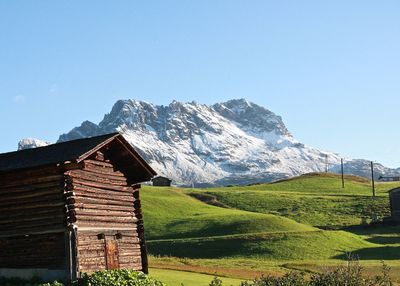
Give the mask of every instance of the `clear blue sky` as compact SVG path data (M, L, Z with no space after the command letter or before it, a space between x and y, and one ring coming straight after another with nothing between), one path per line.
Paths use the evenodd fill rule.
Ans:
M135 98L159 104L167 104L174 99L181 101L193 101L209 104L235 98L245 98L261 105L282 116L289 129L298 140L309 145L337 152L350 157L376 160L393 167L400 167L400 130L400 0L322 1L250 1L220 0L200 1L16 1L0 1L0 152L15 150L18 140L25 137L35 137L51 141L87 119L98 123L116 100L123 98Z

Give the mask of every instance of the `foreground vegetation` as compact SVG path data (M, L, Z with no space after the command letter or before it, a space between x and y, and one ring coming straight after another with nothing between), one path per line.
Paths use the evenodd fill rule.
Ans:
M338 267L315 274L309 275L297 272L290 272L280 277L275 277L271 275L258 277L250 281L242 281L231 279L225 279L223 280L216 276L209 282L204 280L208 275L197 274L191 275L185 283L181 282L180 285L195 286L205 285L216 286L228 285L249 286L389 286L393 285L389 274L390 268L383 264L382 271L378 276L364 278L363 274L363 270L357 261L349 261L346 266ZM167 286L167 284L153 278L141 272L121 269L121 270L99 271L89 275L85 273L79 281L72 282L73 285L86 286ZM58 282L39 284L34 277L30 280L0 278L0 285L5 286L64 286ZM174 271L167 274L174 275L170 285L176 285L176 278L182 276L182 272Z
M387 223L382 218L389 216L388 190L400 184L396 183L377 183L377 197L372 198L370 182L364 179L346 175L346 188L342 190L340 176L332 174L310 174L304 176L271 184L265 184L241 187L237 186L223 188L191 189L144 187L141 193L150 266L150 272L157 280L142 276L149 284L131 284L136 274L129 272L104 272L91 276L85 276L86 285L163 285L161 280L171 286L180 285L192 286L209 285L213 275L217 274L222 280L215 279L211 285L239 285L243 280L242 286L283 285L349 285L391 285L386 272L381 270L381 259L392 268L391 277L394 282L400 282L400 226ZM363 267L351 272L343 265L349 251L361 261ZM29 285L58 286L62 284L44 284L39 281L3 280L0 285ZM349 283L339 279L359 275Z
M183 271L162 269L150 269L150 275L153 277L161 280L170 286L181 286L182 284L185 286L208 286L213 279L215 275ZM238 286L242 283L243 279L239 279L224 277L217 278L222 282L223 285L233 285Z
M317 273L322 272L321 265L340 266L347 253L352 252L362 260L366 274L377 274L381 260L385 260L393 269L393 279L400 282L400 227L379 222L370 225L372 218L380 221L389 214L388 191L399 183L377 183L377 197L372 199L370 182L364 179L352 176L346 176L346 187L342 190L340 176L332 174L310 174L293 179L275 183L250 186L200 189L189 189L144 187L142 197L147 243L150 254L150 266L154 268L181 270L212 274L216 271L220 275L244 279L250 279L262 273L270 273L280 276L293 270Z

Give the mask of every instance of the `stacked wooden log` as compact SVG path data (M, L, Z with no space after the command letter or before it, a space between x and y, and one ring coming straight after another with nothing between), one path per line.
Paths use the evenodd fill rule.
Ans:
M65 205L63 197L62 187L64 183L63 175L60 169L56 168L42 168L42 169L3 174L0 177L0 247L1 251L0 262L0 267L22 266L49 267L56 267L62 265L65 254L63 241L64 237L66 219L65 212ZM46 245L45 249L39 250L37 245Z
M113 164L106 160L101 153L97 152L96 157L84 161L83 169L71 170L65 173L65 179L67 183L65 189L65 195L68 203L67 208L68 224L78 226L77 242L78 260L79 271L88 272L101 269L107 269L107 257L105 244L107 240L117 240L118 246L119 267L142 270L141 245L142 238L138 236L138 225L143 231L143 225L140 213L140 203L138 195L139 185L129 186L124 174L114 169ZM99 239L99 233L104 235Z
M139 192L140 185L131 185L149 179L156 174L152 169L118 133L56 144L40 148L0 154L0 267L3 272L17 269L27 272L42 269L51 269L64 280L70 281L79 276L79 272L91 272L102 269L125 268L147 271L147 257L144 236L143 220L141 214Z
M14 237L4 237L0 239L0 247L1 251L0 260L0 268L36 268L59 269L64 267L65 263L65 250L63 242L64 240L64 233L51 233L49 234L38 234Z

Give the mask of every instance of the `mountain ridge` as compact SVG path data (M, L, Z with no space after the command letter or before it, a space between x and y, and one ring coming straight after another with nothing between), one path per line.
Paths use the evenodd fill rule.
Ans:
M173 100L168 106L154 104L139 100L130 99L126 100L118 100L98 124L86 120L79 126L60 136L58 142L105 134L118 131L127 139L160 175L170 177L178 185L189 185L206 186L267 182L311 172L323 171L326 167L326 156L330 160L333 170L337 171L340 156L332 152L321 151L298 142L287 129L281 117L266 108L243 99L235 99L211 105L201 104L194 101L184 103ZM367 177L366 160L356 161L354 165L348 160L348 169ZM395 174L400 169L390 169L380 165L376 175Z

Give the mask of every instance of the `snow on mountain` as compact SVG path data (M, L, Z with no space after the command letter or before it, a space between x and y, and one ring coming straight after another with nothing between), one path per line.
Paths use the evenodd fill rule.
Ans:
M51 143L41 140L33 138L27 138L20 140L18 144L18 150L21 150L33 148L46 146L50 144L52 144Z
M363 159L352 159L344 162L344 169L346 173L368 178L371 178L371 161ZM400 176L400 168L393 169L386 167L379 163L374 163L374 178L377 179L381 176ZM331 167L329 171L339 173L341 172L341 167L339 163Z
M236 99L210 106L194 102L184 103L174 101L167 106L160 106L137 100L120 100L115 103L112 109L98 125L86 120L79 126L60 136L59 142L109 133L117 131L122 134L160 175L169 177L178 185L191 185L202 186L257 183L266 182L312 172L324 171L328 163L330 172L340 172L340 156L335 153L322 151L305 145L294 139L279 116L261 106L242 99ZM370 177L370 161L359 159L354 160L346 159L344 166L345 173L366 177ZM50 143L36 139L22 139L18 145L18 150L44 146ZM399 175L400 169L390 169L376 162L374 169L376 178L382 175L386 176Z
M220 103L210 106L194 102L184 103L174 101L167 106L160 106L137 100L120 100L115 103L110 113L105 115L104 119L98 124L86 121L66 134L60 136L59 141L64 141L118 131L128 140L159 174L172 178L177 185L212 185L241 184L268 181L298 175L309 172L321 171L325 169L325 162L327 154L331 162L339 162L340 158L336 153L324 152L300 143L292 137L280 117L265 108L242 99Z

